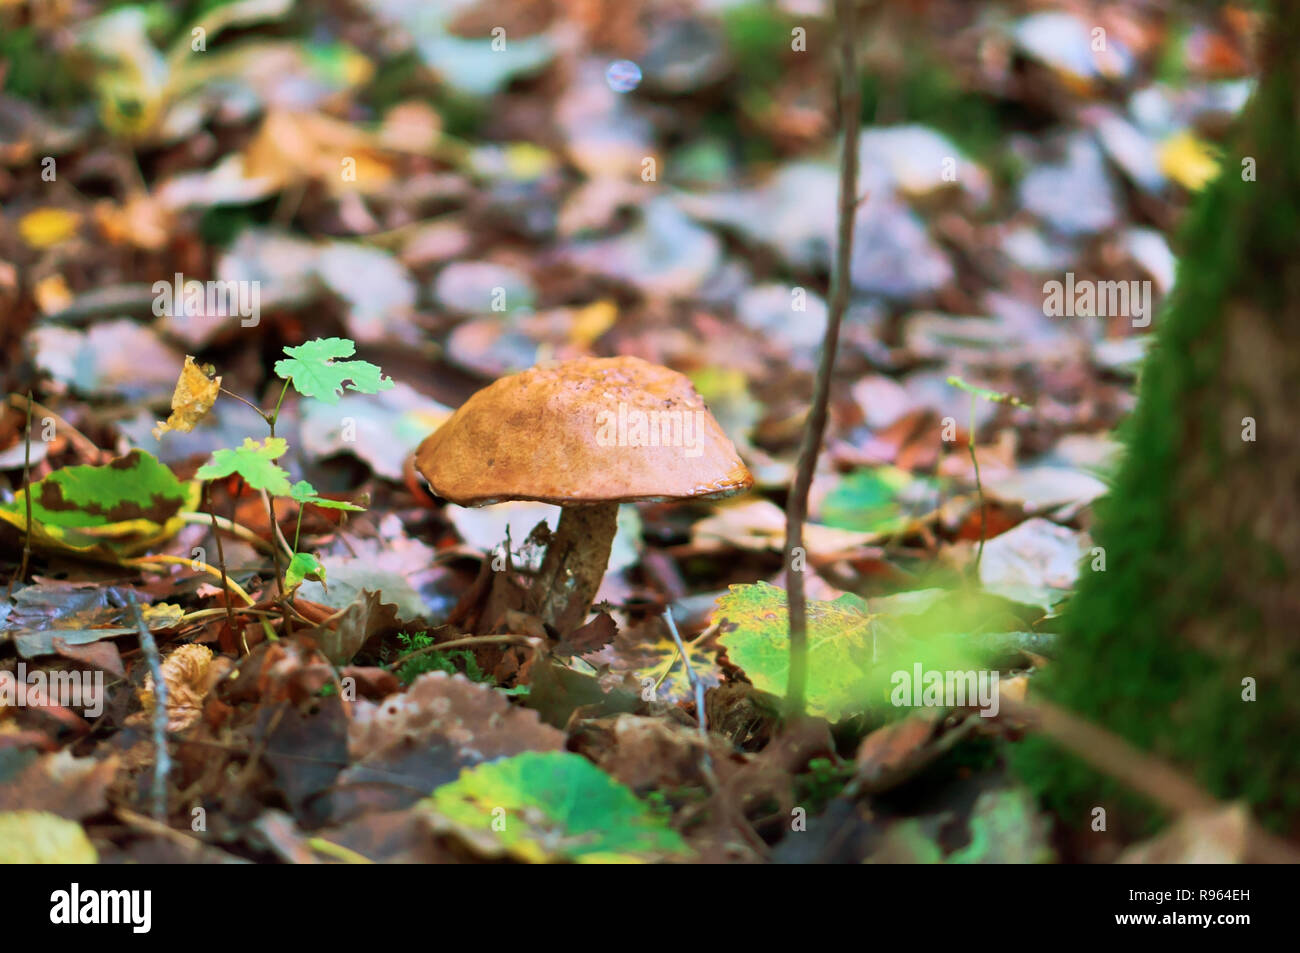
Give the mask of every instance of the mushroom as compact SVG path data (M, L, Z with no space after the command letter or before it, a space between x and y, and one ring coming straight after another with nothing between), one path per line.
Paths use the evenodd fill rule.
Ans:
M460 505L477 506L513 500L539 501L562 506L562 514L529 594L529 609L564 635L585 620L609 560L620 502L726 498L749 488L754 480L733 446L685 375L631 356L608 358L584 358L542 365L498 380L476 393L417 448L415 463L436 494Z

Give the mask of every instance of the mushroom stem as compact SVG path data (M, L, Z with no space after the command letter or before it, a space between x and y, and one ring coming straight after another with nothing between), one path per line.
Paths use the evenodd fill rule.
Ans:
M563 507L556 533L551 538L540 570L532 585L532 611L564 636L584 622L607 566L617 525L618 503L600 503L587 505L568 505Z

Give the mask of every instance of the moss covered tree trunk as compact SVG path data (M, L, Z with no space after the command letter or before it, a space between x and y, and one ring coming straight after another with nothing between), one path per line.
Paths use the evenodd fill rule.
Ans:
M1063 654L1039 682L1047 696L1186 768L1217 797L1248 800L1269 827L1294 837L1300 835L1300 13L1280 0L1264 30L1262 78L1218 179L1199 200L1184 231L1176 289L1158 322L1156 344L1143 369L1138 407L1125 432L1126 456L1111 493L1099 507L1095 541L1106 550L1105 572L1085 572L1064 624ZM1035 739L1016 752L1021 767L1068 824L1088 832L1094 807L1107 807L1110 831L1132 834L1149 825L1153 815L1077 762ZM1248 679L1254 679L1256 701L1248 700Z

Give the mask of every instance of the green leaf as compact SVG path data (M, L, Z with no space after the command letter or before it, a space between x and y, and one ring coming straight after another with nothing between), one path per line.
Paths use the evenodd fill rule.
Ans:
M937 485L932 481L889 466L855 470L843 478L826 496L821 506L821 521L827 525L839 528L885 535L890 535L904 531L920 518L933 511L938 502Z
M306 553L295 553L286 571L285 578L286 587L292 590L308 578L320 582L324 585L326 581L326 570L324 566L314 555Z
M317 398L327 403L335 404L346 389L368 394L374 394L394 387L391 377L383 377L379 366L363 361L337 361L336 358L348 357L355 353L355 342L341 338L318 339L296 346L288 346L283 349L289 358L276 362L275 371L280 378L291 379L294 389L303 396Z
M288 472L273 462L287 451L287 442L282 438L269 438L260 442L245 438L242 448L234 449L221 449L214 452L211 462L201 467L195 474L199 480L212 480L238 473L251 488L267 491L273 495L284 496L290 495L291 489Z
M141 552L174 535L184 525L180 514L197 506L200 492L199 483L179 481L170 469L144 450L135 450L102 466L83 465L60 468L32 485L32 544L40 548L69 551L112 559ZM22 531L27 527L25 491L19 491L11 503L0 503L0 519Z
M811 713L834 720L866 710L905 713L911 702L894 702L900 678L914 682L918 665L924 674L988 670L1005 640L985 639L976 634L1007 629L1007 601L976 591L929 590L872 600L874 612L868 613L866 602L850 594L830 602L810 601L807 606L808 656L807 704ZM731 663L739 666L758 689L783 698L787 688L789 656L788 619L786 591L766 583L733 586L719 601L712 620L735 627L718 637Z
M807 703L809 712L832 720L868 708L869 675L872 663L872 617L864 613L856 597L843 597L833 602L808 601L807 608L808 660ZM736 627L718 638L731 662L741 668L758 689L784 698L787 686L789 662L789 620L785 591L762 581L755 585L733 585L728 593L719 598L713 621L724 621Z
M527 752L464 770L457 781L440 786L424 803L440 829L453 831L487 856L507 855L532 863L569 860L595 863L647 861L689 850L679 836L630 791L579 755L566 752Z
M319 496L314 487L306 480L294 483L289 494L293 500L302 504L310 504L325 508L350 511L364 511L364 507L349 502L327 499Z

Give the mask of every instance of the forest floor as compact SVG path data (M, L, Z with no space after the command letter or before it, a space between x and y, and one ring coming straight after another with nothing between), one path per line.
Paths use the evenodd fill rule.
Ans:
M862 12L860 169L851 288L805 536L811 646L807 720L786 725L785 508L827 319L838 188L835 32L827 4L636 0L244 2L0 4L0 587L0 818L16 856L163 862L553 861L631 859L719 862L1110 860L1126 846L1043 810L1004 762L1025 727L986 699L922 698L925 672L980 671L1012 702L1053 659L1054 622L1081 573L1107 570L1088 528L1120 449L1113 431L1134 405L1137 371L1174 275L1177 227L1252 89L1254 15L1083 2L871 4ZM465 508L434 497L408 464L415 447L486 383L534 364L586 356L635 355L686 374L754 476L753 490L725 501L625 504L593 618L574 632L548 630L519 597L559 510L534 501ZM153 642L167 690L163 768L154 725Z

